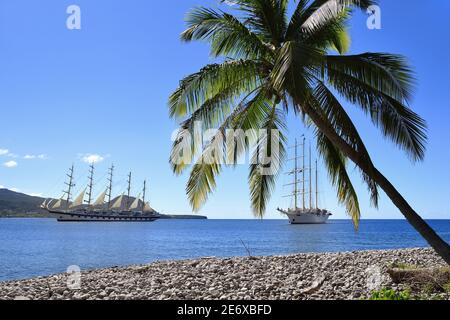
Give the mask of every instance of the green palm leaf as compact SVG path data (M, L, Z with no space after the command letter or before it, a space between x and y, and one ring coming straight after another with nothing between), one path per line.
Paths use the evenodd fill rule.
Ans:
M191 11L188 15L187 19L188 29L183 32L181 36L182 40L188 42L195 40L205 40L211 44L211 54L216 57L221 55L226 56L231 56L235 58L251 59L260 59L272 54L268 47L258 35L254 33L243 23L235 17L222 11L218 12L214 10L200 7Z
M344 57L333 57L331 62L327 64L327 76L330 84L342 95L351 102L360 107L369 115L376 126L381 128L383 134L389 138L407 153L412 160L423 160L425 153L425 147L427 136L426 132L427 126L423 119L404 104L410 99L412 83L411 75L406 71L410 70L400 60L391 55L388 59L379 58L386 55L376 55L379 59L377 63L366 60L367 54L363 58L352 56L348 59ZM395 72L389 72L397 64L403 66ZM326 61L330 61L329 56Z
M280 167L285 157L286 150L285 147L286 139L283 133L284 125L285 121L282 113L276 107L272 107L271 111L268 115L262 128L266 133L258 141L252 159L252 163L250 166L250 172L248 177L253 214L257 217L262 218L265 214L267 203L274 188L277 177L280 171ZM279 135L273 135L272 130L276 131ZM278 150L272 150L274 146ZM271 165L276 167L269 168ZM277 163L280 164L277 169Z
M169 98L169 113L172 118L181 119L193 113L209 100L214 98L228 90L229 94L238 95L242 92L249 92L255 89L258 85L260 76L263 76L264 65L258 61L248 60L235 60L225 62L221 64L212 64L205 67L197 73L188 76L181 80L179 86Z
M316 133L317 143L318 149L322 156L326 165L331 181L337 190L337 198L341 203L345 204L348 215L352 218L355 228L358 228L361 214L357 195L354 187L353 186L346 169L346 159L343 155L324 134L317 130Z
M324 120L328 121L340 137L357 152L361 155L362 161L367 164L369 172L373 172L374 168L372 160L362 140L358 131L343 107L334 95L326 86L323 82L318 81L315 89L313 95L316 103L319 109L318 112L324 114ZM379 200L378 186L371 177L371 176L362 171L361 172L362 176L368 187L371 197L372 204L376 207L378 207L378 198Z

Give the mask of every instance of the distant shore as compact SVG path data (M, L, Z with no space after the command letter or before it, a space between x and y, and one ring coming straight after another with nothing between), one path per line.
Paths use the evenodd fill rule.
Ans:
M50 219L54 218L52 215L39 213L26 213L24 214L6 214L4 215L0 214L0 219L3 218L8 219L21 218L25 219L30 218L37 219L35 218ZM182 220L186 219L187 220L205 220L209 219L205 216L195 215L167 215L163 214L160 219L164 219L165 220L169 219Z
M78 300L93 299L112 300L135 299L163 300L168 299L182 300L189 299L243 299L247 300L262 299L312 300L317 299L367 299L374 290L388 288L398 292L407 289L405 285L393 283L386 270L394 264L431 268L447 268L444 262L430 249L403 249L399 250L304 254L285 256L236 258L225 259L207 258L193 260L158 262L149 265L109 268L82 272L80 290L72 290L67 287L68 275L63 274L26 280L0 283L0 299L74 299ZM415 293L418 298L429 298L450 299L450 293L428 293Z

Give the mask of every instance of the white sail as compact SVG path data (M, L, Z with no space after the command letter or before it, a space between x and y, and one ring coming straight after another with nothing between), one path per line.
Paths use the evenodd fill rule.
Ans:
M105 203L105 198L107 193L105 190L97 199L94 203L93 206L95 207L99 207L104 205Z
M125 205L126 203L125 198L127 198L123 195L121 195L121 196L116 199L111 207L112 210L125 210Z
M48 208L52 208L52 207L58 200L53 199L49 199L49 200L46 205L47 210Z
M47 203L49 199L45 199L43 203L42 203L40 207L45 209L45 207L46 209L48 204Z
M74 201L70 208L75 208L79 207L83 205L83 203L87 188L86 187Z
M147 202L144 207L144 212L153 212L156 211L152 208L151 208L149 203Z
M60 199L55 202L53 203L55 204L50 203L48 206L49 209L56 210L63 210L67 209L67 200L61 199Z
M140 199L140 193L136 199L135 197L135 199L130 207L130 210L138 210L138 209L142 208L142 201Z
M59 209L63 206L62 205L63 200L61 199L59 199L56 203L52 204L54 205L49 208L53 209Z

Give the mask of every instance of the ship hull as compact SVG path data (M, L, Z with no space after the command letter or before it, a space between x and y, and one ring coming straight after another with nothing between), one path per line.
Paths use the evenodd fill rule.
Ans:
M152 222L158 219L158 215L140 215L129 213L122 214L112 213L100 213L96 212L92 213L88 212L71 212L55 211L49 210L50 213L54 215L58 222Z
M312 224L326 224L331 216L332 214L328 212L313 210L310 211L308 210L288 211L278 210L287 216L291 224L296 225L305 224L303 225Z

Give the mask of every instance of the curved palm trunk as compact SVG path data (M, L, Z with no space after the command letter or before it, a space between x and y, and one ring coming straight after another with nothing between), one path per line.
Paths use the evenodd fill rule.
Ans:
M408 203L384 175L375 168L370 167L362 158L360 154L344 141L327 122L322 119L320 115L316 113L314 109L306 105L303 109L324 135L342 151L344 155L353 161L360 169L371 177L383 190L402 213L407 220L420 234L439 255L444 259L446 263L450 265L450 245L443 240L412 208Z
M375 173L373 178L390 198L394 204L398 207L408 221L448 264L450 265L450 246L419 216L402 196L395 188L386 177L380 173L376 168Z

